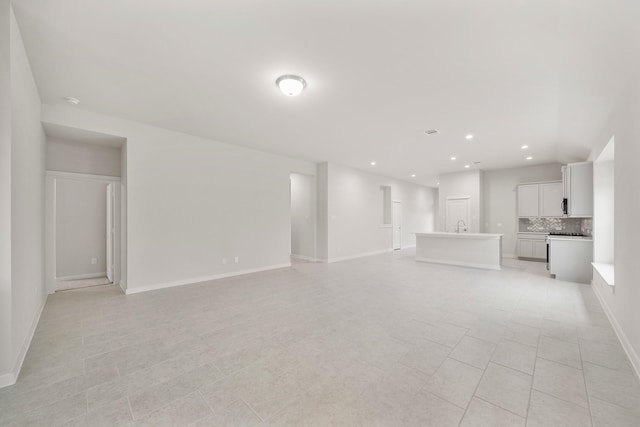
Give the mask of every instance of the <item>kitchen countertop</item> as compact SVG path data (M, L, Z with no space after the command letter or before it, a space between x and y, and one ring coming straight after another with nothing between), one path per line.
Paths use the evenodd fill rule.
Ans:
M463 232L459 233L451 232L429 232L425 233L414 233L418 237L438 237L449 238L472 239L495 239L503 237L503 234L487 233L471 233Z
M554 235L550 235L548 236L549 240L570 240L575 241L592 242L593 238L590 236L572 236Z

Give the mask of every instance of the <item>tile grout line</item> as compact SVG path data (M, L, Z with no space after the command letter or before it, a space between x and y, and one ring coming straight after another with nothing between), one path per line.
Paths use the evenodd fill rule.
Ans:
M538 356L541 339L542 335L542 330L540 335L538 335L536 349L536 354L534 362L534 367L533 372L531 376L531 386L529 390L529 399L527 405L527 415L526 419L528 422L530 411L531 403L533 395L535 379L536 370L538 366ZM543 313L542 315L544 320L544 304L543 307ZM546 302L546 296L545 298L545 304Z
M588 392L586 376L584 368L584 364L582 356L582 351L580 343L580 338L578 338L578 343L577 345L580 358L580 362L582 367L581 371L583 380L584 386L585 395L587 403L587 408L589 413L591 426L592 425L593 427L593 414L591 409L591 405L589 397L589 392Z
M488 367L495 352L497 348L497 344L494 344L494 347L492 351L488 361L477 384L476 385L469 401L458 424L460 426L468 412L470 406L473 400L476 396L477 391L481 383L485 376L487 367ZM480 338L475 338L478 339ZM460 362L463 363L465 362Z
M128 405L129 410L132 421L136 421L134 417L133 410L132 412L132 408L129 397L128 395L126 398Z

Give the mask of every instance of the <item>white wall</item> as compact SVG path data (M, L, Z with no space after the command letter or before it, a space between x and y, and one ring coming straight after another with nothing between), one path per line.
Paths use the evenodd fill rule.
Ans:
M594 221L593 225L594 243L594 262L603 263L614 264L615 205L614 177L615 171L613 159L606 161L594 161Z
M46 151L46 166L47 170L111 176L121 176L121 149L117 147L71 141L65 141L51 138L47 138Z
M329 257L329 229L329 213L328 208L329 198L329 165L325 162L317 165L317 175L316 179L317 185L317 219L316 242L316 257L321 260L327 260Z
M311 259L315 259L316 209L316 185L314 176L293 173L290 175L291 189L291 254L295 256Z
M439 180L440 184L438 194L439 200L438 202L439 212L437 220L437 227L438 231L446 231L446 203L447 197L462 196L470 196L470 224L468 224L468 231L474 233L480 232L483 230L481 226L481 200L482 172L477 170L444 174L440 175Z
M328 254L326 259L333 260L390 250L392 246L392 227L381 227L382 202L383 198L380 186L391 186L392 200L402 201L402 246L406 247L415 246L415 232L434 231L434 211L435 193L434 189L329 163L328 168L328 201L327 205L328 219Z
M57 178L56 183L56 278L62 278L106 272L106 190L107 184L102 182ZM91 264L91 258L97 258L97 264Z
M607 285L601 286L594 283L594 290L600 297L617 330L622 342L634 365L636 373L640 374L640 292L640 264L638 260L638 242L640 242L640 228L638 222L640 215L640 192L637 187L640 180L640 169L638 165L640 153L640 86L636 73L636 81L624 90L609 121L604 124L601 134L594 136L599 144L593 151L590 160L595 160L611 137L615 136L615 259L614 263L615 275L615 289L610 289ZM599 219L594 216L594 223Z
M12 382L14 379L11 373L13 359L11 337L11 96L5 95L11 93L10 65L10 0L0 0L0 93L4 94L0 98L0 250L0 387Z
M11 41L10 65L11 73L11 250L11 359L10 374L16 375L29 345L32 333L46 297L44 278L44 181L45 159L45 137L40 121L40 100L16 21L11 11L10 31Z
M485 171L483 178L483 189L482 208L484 212L483 232L503 234L503 254L515 256L516 252L516 242L518 227L517 200L517 186L522 183L546 181L556 181L562 179L561 164L550 164L525 167Z
M289 177L291 172L315 175L314 164L205 139L64 106L43 106L43 122L126 137L126 179L127 265L126 274L127 292L136 292L160 287L177 285L247 271L288 265L290 254L290 200ZM222 257L227 257L227 264L221 263ZM233 261L238 255L239 263Z

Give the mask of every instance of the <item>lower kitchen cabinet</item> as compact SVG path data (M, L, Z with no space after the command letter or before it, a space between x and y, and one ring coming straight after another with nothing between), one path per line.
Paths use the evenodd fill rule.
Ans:
M529 258L533 259L546 260L546 234L518 234L517 243L517 256L521 258Z
M592 278L593 240L584 238L559 238L549 237L549 270L550 274L555 275L556 279L582 283L590 283Z

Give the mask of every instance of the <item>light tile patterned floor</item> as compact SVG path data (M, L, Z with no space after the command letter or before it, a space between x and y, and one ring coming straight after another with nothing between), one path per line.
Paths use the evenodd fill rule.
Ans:
M309 425L558 426L640 426L640 385L590 286L548 279L543 264L506 260L504 269L498 272L416 263L410 250L331 264L297 263L291 268L125 297L115 285L62 292L49 297L17 385L0 390L0 425L89 425Z

